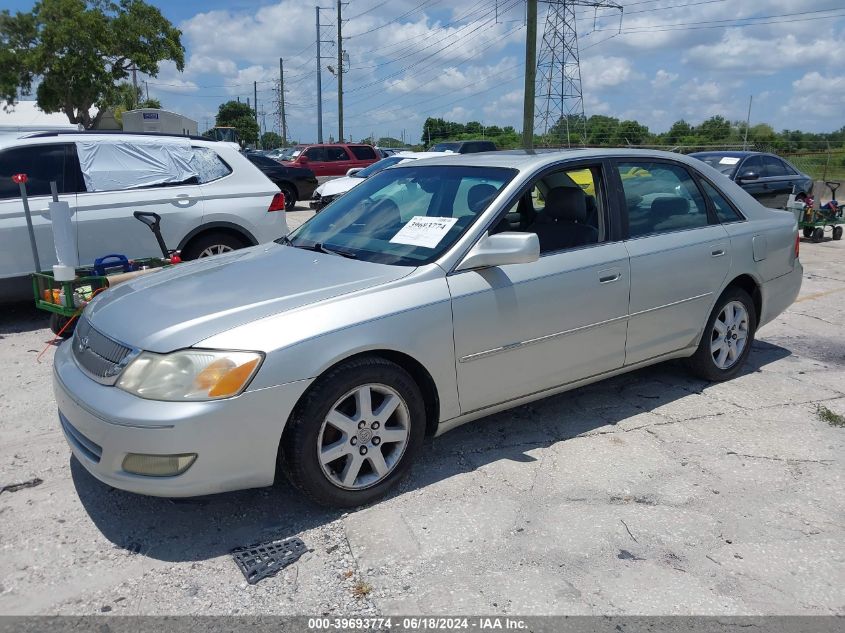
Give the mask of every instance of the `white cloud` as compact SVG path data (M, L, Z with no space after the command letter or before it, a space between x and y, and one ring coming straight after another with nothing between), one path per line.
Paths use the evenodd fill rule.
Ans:
M585 91L616 87L630 81L642 79L643 75L635 70L631 61L623 57L607 56L593 56L581 60L581 70L582 86Z
M655 74L654 78L650 81L653 88L660 89L669 86L677 80L679 76L678 74L669 72L663 69L659 69Z
M801 128L796 115L805 115L830 120L832 124L837 126L842 124L843 104L845 100L845 76L825 76L816 71L811 71L792 83L793 89L792 97L782 109L783 115L791 115L793 121L792 128Z

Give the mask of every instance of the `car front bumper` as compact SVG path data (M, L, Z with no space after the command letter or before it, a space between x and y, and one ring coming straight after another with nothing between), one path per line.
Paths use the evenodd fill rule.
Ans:
M62 429L74 455L94 477L113 487L147 495L169 497L188 497L270 485L274 481L278 445L290 411L312 381L306 380L249 392L231 399L203 402L168 402L145 400L114 387L102 385L92 380L77 367L69 341L62 344L56 352L54 366L54 390ZM158 477L133 474L122 470L123 461L128 453L159 455L194 453L198 455L193 464L181 475Z

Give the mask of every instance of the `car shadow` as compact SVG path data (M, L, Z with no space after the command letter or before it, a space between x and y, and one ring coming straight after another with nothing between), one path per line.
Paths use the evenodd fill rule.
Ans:
M186 499L167 499L145 496L114 489L94 479L75 458L71 458L71 477L84 508L101 533L117 547L161 561L201 561L226 554L234 548L298 535L305 531L331 522L343 515L344 511L322 508L310 502L284 481L272 487ZM408 477L388 496L395 497L502 459L523 462L535 461L528 453L607 425L614 426L639 413L652 411L691 394L706 392L709 383L689 377L675 361L633 372L484 418L439 437L428 439ZM757 340L742 372L748 375L790 355L790 350Z
M49 328L50 313L35 308L34 300L25 301L2 304L0 311L0 337L10 334L15 334Z

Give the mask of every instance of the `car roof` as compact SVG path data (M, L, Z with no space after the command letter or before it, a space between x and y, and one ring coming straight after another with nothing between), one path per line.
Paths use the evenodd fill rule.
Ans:
M614 157L637 159L668 159L700 167L701 161L681 154L655 150L645 150L614 148L578 148L569 149L511 150L465 154L431 153L437 156L419 161L425 165L459 165L509 168L524 171L531 171L566 160L590 160Z
M689 153L690 156L701 157L707 157L711 156L718 157L732 157L741 158L753 155L766 155L769 153L763 152L741 150L727 150L723 151L715 150L710 150L706 151Z
M16 135L5 135L0 138L0 147L15 146L34 144L46 144L60 142L66 143L84 140L101 141L119 139L141 139L150 140L173 139L185 139L194 142L207 143L211 146L226 145L226 142L216 140L200 136L189 136L177 134L170 134L143 132L99 131L58 131L50 132L23 133Z

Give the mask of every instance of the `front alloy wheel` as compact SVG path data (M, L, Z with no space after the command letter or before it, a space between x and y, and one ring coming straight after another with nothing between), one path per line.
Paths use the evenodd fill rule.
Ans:
M359 490L372 486L387 477L400 461L409 440L410 418L407 404L395 390L385 385L366 383L341 397L332 407L321 428L317 444L318 456L324 475L339 487L350 490Z
M365 504L384 496L407 472L424 438L426 423L425 404L419 387L410 374L397 364L378 356L363 356L346 361L329 370L316 380L295 407L286 424L278 454L278 467L295 486L318 503L334 507L353 507Z

